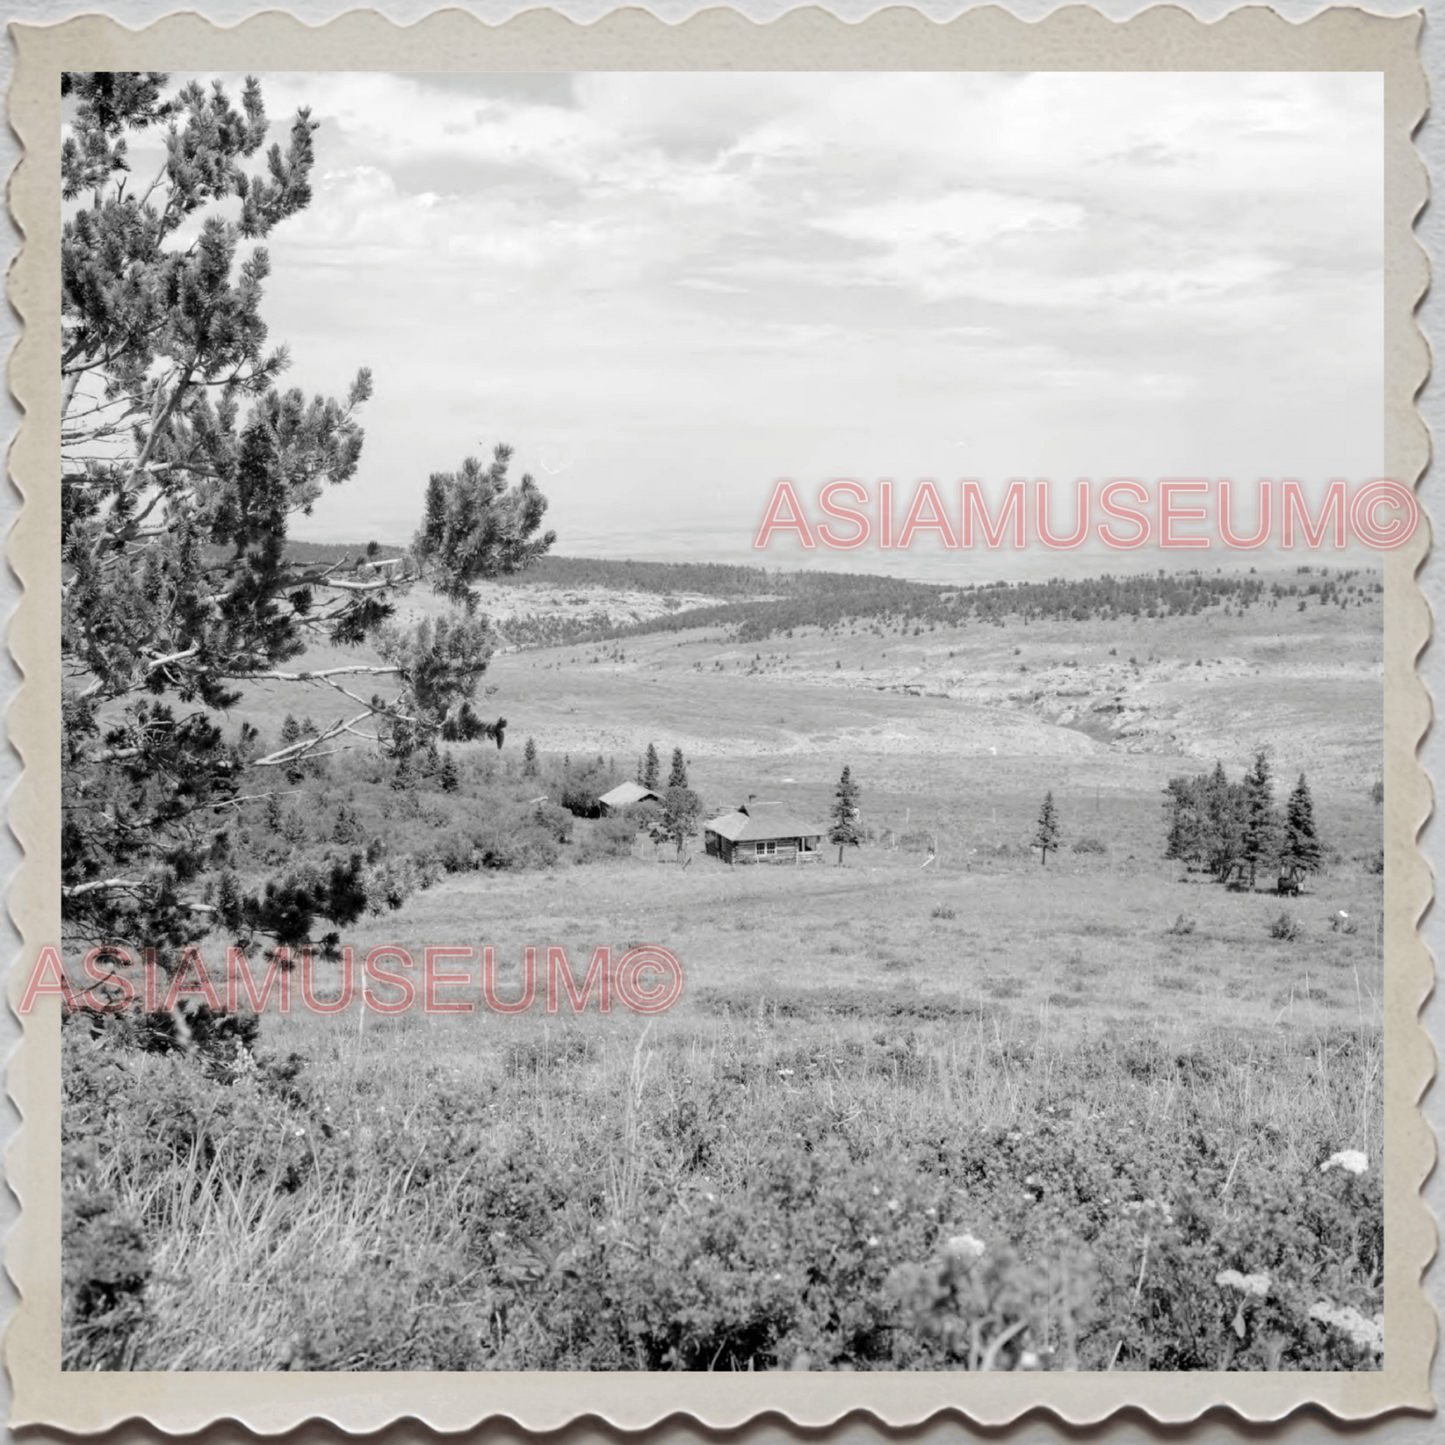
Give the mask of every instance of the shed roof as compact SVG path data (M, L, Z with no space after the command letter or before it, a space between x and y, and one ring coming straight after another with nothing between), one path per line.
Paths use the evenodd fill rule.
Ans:
M634 781L630 780L617 786L600 796L599 801L606 806L615 808L629 806L645 800L661 801L658 793Z
M752 802L706 823L706 829L735 842L800 837L821 837L826 830L822 825L806 822L789 813L781 803L760 803Z

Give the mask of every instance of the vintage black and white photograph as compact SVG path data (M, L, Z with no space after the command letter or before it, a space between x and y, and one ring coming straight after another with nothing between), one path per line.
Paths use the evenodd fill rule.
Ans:
M1384 565L1419 523L1409 479L1385 475L1384 88L1379 72L110 72L65 74L61 162L61 938L39 955L21 1011L61 994L63 1369L71 1371L1373 1371L1384 1364Z

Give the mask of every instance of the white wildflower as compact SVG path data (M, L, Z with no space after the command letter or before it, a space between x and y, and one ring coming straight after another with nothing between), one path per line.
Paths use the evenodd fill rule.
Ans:
M1033 1350L1024 1350L1019 1357L1019 1368L1024 1371L1031 1371L1038 1370L1041 1364L1039 1356Z
M1268 1275L1262 1273L1246 1275L1231 1269L1220 1272L1216 1277L1216 1283L1222 1286L1231 1286L1246 1294L1262 1298L1268 1294L1271 1282Z
M887 1201L886 1205L887 1209L893 1212L898 1211L901 1207L900 1201L896 1198L892 1198Z
M778 1076L781 1078L788 1078L794 1076L794 1070L787 1068L782 1068L778 1070Z
M867 1247L874 1248L878 1247L880 1242L878 1236L869 1236L867 1243Z
M1367 1318L1352 1306L1336 1306L1321 1300L1310 1307L1309 1317L1344 1332L1358 1345L1368 1348L1376 1353L1383 1353L1384 1346L1383 1329L1383 1315L1377 1314L1373 1319Z
M1320 1168L1322 1173L1337 1167L1357 1175L1366 1173L1368 1169L1368 1158L1364 1152L1352 1150L1345 1150L1333 1154Z
M950 1237L945 1243L945 1253L955 1257L965 1259L979 1259L986 1250L986 1244L970 1233L964 1232Z

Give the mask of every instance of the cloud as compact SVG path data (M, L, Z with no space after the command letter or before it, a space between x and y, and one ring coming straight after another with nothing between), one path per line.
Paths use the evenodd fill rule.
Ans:
M610 517L621 531L704 519L702 493L754 500L773 475L873 468L880 476L956 466L963 436L974 468L1227 469L1256 454L1304 472L1328 450L1340 470L1380 449L1383 92L1378 76L902 73L616 74L543 77L288 75L262 77L272 116L309 103L320 120L315 203L274 232L266 317L297 358L297 379L335 388L363 361L377 368L361 471L350 493L406 530L416 523L406 477L457 462L483 434L507 438L548 483L558 527Z

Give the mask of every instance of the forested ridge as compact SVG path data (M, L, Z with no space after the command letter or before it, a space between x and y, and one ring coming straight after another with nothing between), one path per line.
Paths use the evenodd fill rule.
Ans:
M1373 573L1308 565L1275 576L1202 570L965 585L924 582L865 573L778 570L714 563L678 563L544 556L522 573L492 580L513 589L560 588L650 592L674 601L674 609L661 616L619 624L600 611L584 617L538 616L509 619L506 629L509 640L524 646L555 646L706 627L731 629L737 642L756 643L801 627L833 627L847 622L887 620L917 625L976 621L1001 625L1007 620L1088 622L1198 615L1209 608L1378 604L1383 588ZM328 563L361 555L365 544L292 543L287 544L296 561ZM716 604L683 607L681 596L718 597Z
M1210 608L1244 609L1256 606L1362 606L1378 603L1382 589L1377 581L1354 570L1334 572L1317 567L1296 573L1290 580L1268 580L1257 575L1192 572L990 584L960 587L860 574L798 572L766 574L767 597L735 597L712 606L680 608L665 615L624 624L550 618L530 637L526 626L508 625L513 640L545 644L610 640L658 632L679 632L699 627L731 628L736 642L754 643L807 626L829 628L851 622L887 621L922 626L974 621L1002 625L1008 620L1086 622L1196 615ZM694 590L678 583L674 591Z

